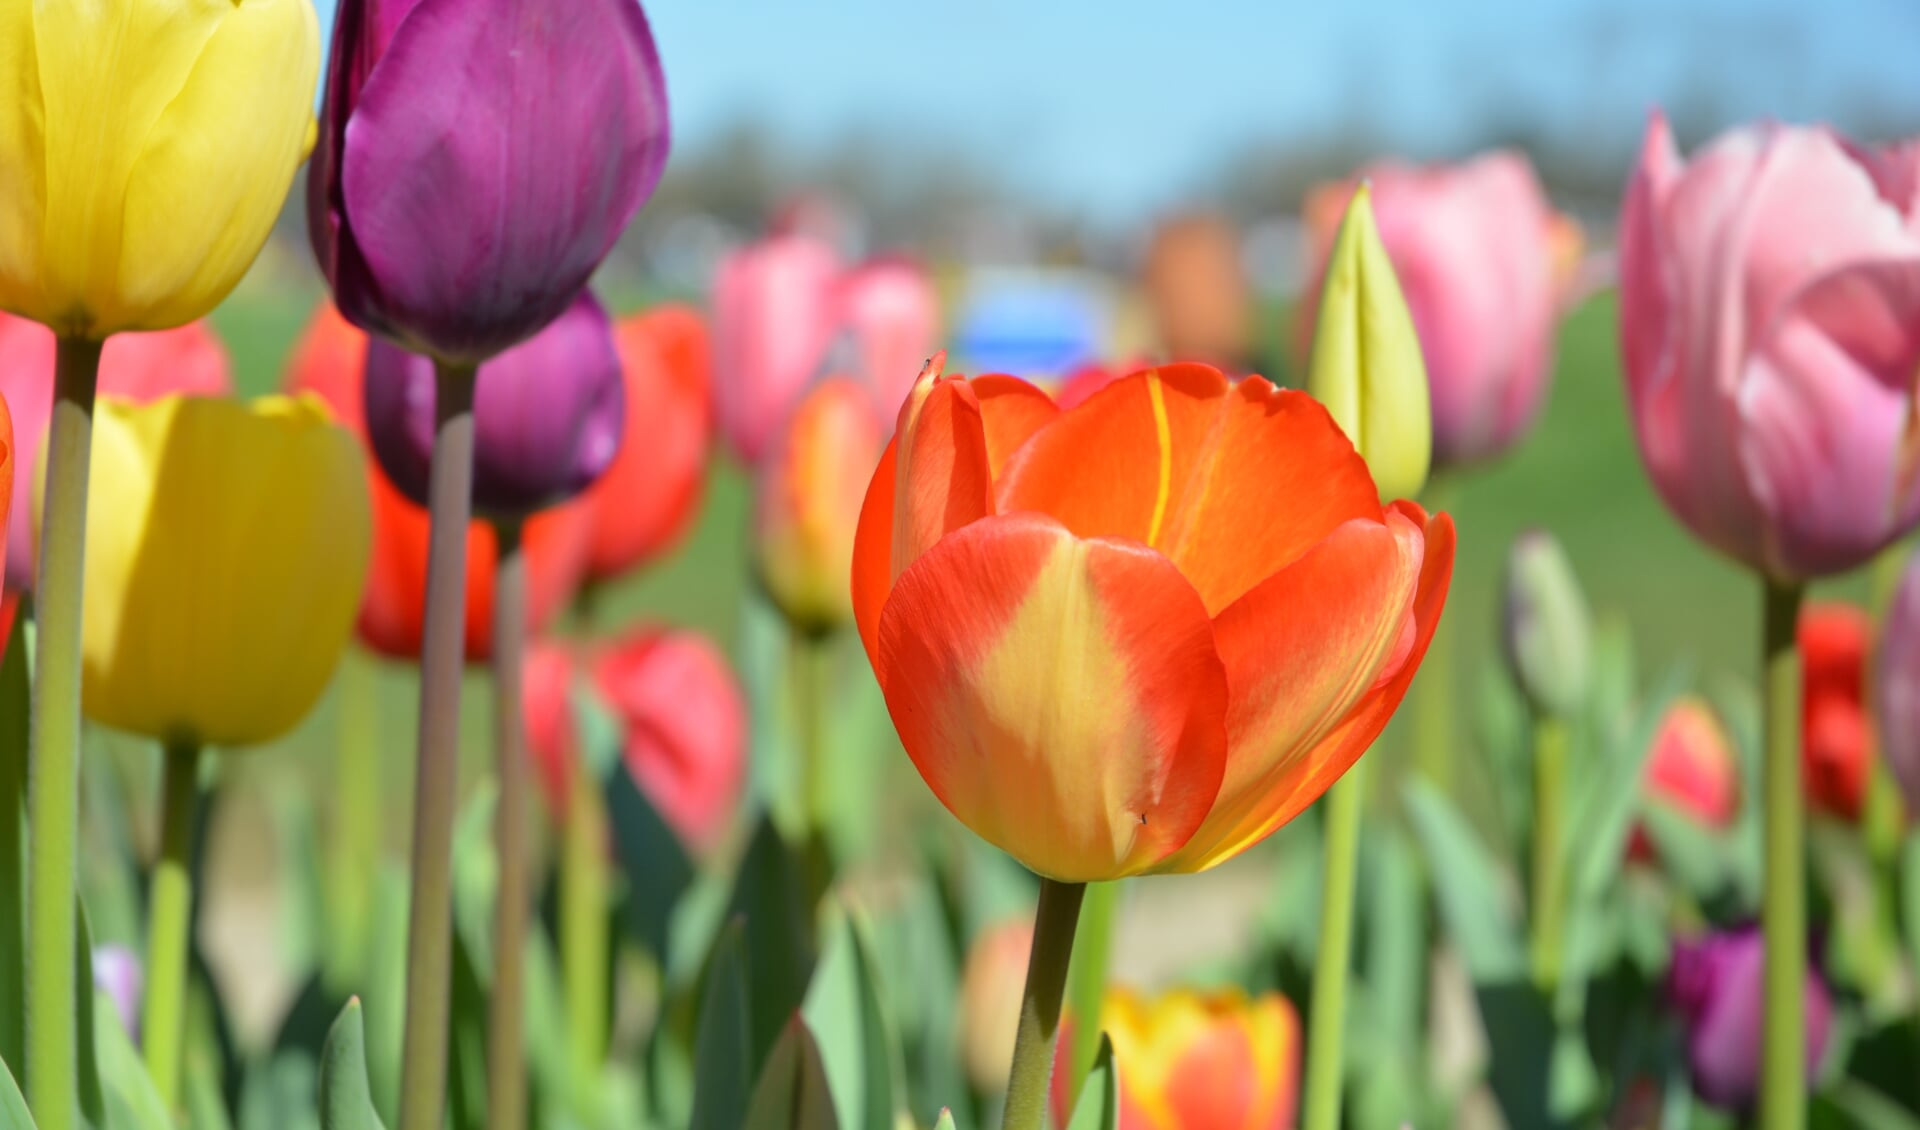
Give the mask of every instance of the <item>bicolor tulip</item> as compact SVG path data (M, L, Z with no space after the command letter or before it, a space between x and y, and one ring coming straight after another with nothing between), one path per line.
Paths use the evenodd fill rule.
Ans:
M1727 828L1738 814L1741 792L1740 769L1731 740L1715 712L1705 701L1691 695L1676 700L1660 719L1645 766L1645 794L1674 808L1709 828Z
M239 282L269 234L312 136L312 95L319 63L319 30L310 0L241 0L229 4L178 0L107 0L80 4L9 3L0 17L0 107L0 167L8 170L0 197L0 308L38 321L64 337L97 340L121 331L169 329L205 315Z
M1275 992L1250 999L1238 988L1201 992L1179 988L1148 1000L1121 986L1108 991L1099 1022L1111 1041L1120 1085L1119 1130L1286 1130L1293 1125L1298 1098L1301 1049L1299 1018L1291 1003ZM1053 1101L1057 1125L1067 1124L1065 1073L1054 1074Z
M1418 337L1400 286L1373 219L1367 186L1362 185L1353 195L1326 265L1307 376L1307 390L1326 408L1365 459L1383 498L1412 498L1425 486L1431 463L1432 429L1427 381Z
M1035 931L1031 918L1013 918L988 927L975 937L968 949L962 973L956 1034L968 1080L983 1094L997 1094L1005 1088L1012 1062L1023 991Z
M20 473L14 479L6 558L5 585L18 590L32 589L36 557L31 521L33 505L29 490L52 410L55 340L52 332L31 320L0 314L0 391L13 409ZM225 349L206 322L194 322L172 330L142 334L119 334L108 339L102 354L98 378L98 393L146 402L169 393L224 395L231 391L230 367Z
M1529 530L1518 536L1510 549L1504 586L1503 649L1513 677L1535 711L1564 719L1574 716L1585 702L1591 671L1591 616L1572 564L1557 539L1543 530Z
M1250 351L1252 298L1250 285L1241 258L1239 233L1227 218L1211 214L1195 214L1172 218L1155 228L1143 265L1142 281L1161 347L1171 357L1214 364L1230 372L1243 371Z
M1875 697L1882 748L1892 774L1903 792L1908 813L1920 813L1920 557L1906 565L1880 637L1879 649L1874 658Z
M587 567L590 580L610 579L667 553L683 538L699 506L711 447L710 336L700 313L685 305L664 305L620 321L613 334L625 385L625 424L618 454L586 497L595 517Z
M175 395L144 405L109 399L99 403L90 477L97 504L90 512L85 577L83 704L88 715L109 726L167 742L243 746L272 741L304 717L324 689L351 633L367 574L373 528L356 445L316 398L271 397L251 403Z
M1852 823L1860 818L1876 748L1866 697L1867 662L1872 649L1872 624L1865 611L1849 604L1815 602L1804 608L1797 628L1802 661L1802 769L1808 799L1816 810Z
M714 396L719 428L736 456L755 464L770 445L789 411L821 369L834 339L838 317L835 289L841 267L831 246L812 238L799 235L776 237L735 250L720 262L714 281L711 302L714 336Z
M1688 162L1678 154L1665 119L1654 116L1628 188L1620 228L1620 334L1630 412L1643 462L1664 502L1698 538L1777 582L1796 582L1850 570L1920 523L1920 441L1910 424L1916 410L1913 374L1920 363L1920 198L1909 189L1920 168L1920 146L1868 149L1821 129L1763 124L1723 134Z
M1310 194L1304 213L1316 279L1333 251L1340 218L1359 182L1368 186L1382 244L1397 273L1416 328L1431 394L1433 461L1441 467L1473 463L1502 454L1527 432L1539 413L1551 374L1556 323L1578 254L1578 227L1552 209L1528 160L1516 152L1496 151L1456 164L1413 166L1390 160L1367 166L1351 181L1319 187ZM1301 312L1301 331L1312 330L1317 308L1310 292Z
M481 364L475 392L474 512L495 520L518 520L580 494L605 472L619 450L626 417L624 380L608 317L594 296L585 291L565 312L532 337ZM413 502L426 506L435 429L436 374L432 360L375 338L366 354L365 413L371 447L389 479Z
M1067 883L1210 868L1257 843L1305 808L1359 758L1399 704L1432 636L1452 574L1453 521L1403 501L1385 507L1365 463L1319 402L1253 377L1235 384L1209 366L1175 365L1127 376L1065 413L1033 386L1012 377L942 378L938 356L917 381L867 494L854 547L853 596L856 621L902 743L933 792L964 824L1041 875Z
M1668 998L1685 1025L1688 1060L1695 1091L1716 1106L1735 1111L1750 1110L1758 1097L1761 1072L1763 991L1765 946L1759 930L1748 928L1676 941L1667 982ZM1831 1028L1832 1004L1826 984L1815 967L1807 973L1804 1001L1804 1036L1806 1060L1810 1073L1822 1062Z
M753 550L759 577L770 597L797 629L811 633L825 632L849 623L853 610L847 583L862 504L885 440L882 428L874 420L867 391L848 378L833 377L816 384L795 409L758 476Z
M311 243L342 312L355 324L408 349L449 362L476 364L529 338L566 311L659 180L670 144L665 84L650 28L637 0L581 0L539 15L505 0L340 0L319 133L307 185Z

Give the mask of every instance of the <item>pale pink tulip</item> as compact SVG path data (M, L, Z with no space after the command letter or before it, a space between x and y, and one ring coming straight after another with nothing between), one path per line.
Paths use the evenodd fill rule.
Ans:
M836 282L841 268L830 246L802 235L772 238L734 251L719 266L712 295L714 391L719 428L736 455L748 463L757 463L791 407L820 370L836 331Z
M1920 351L1920 144L1879 151L1859 147L1825 129L1762 124L1723 134L1688 162L1678 154L1664 118L1654 115L1628 188L1620 232L1620 334L1630 410L1643 460L1662 499L1698 537L1737 560L1784 582L1833 574L1858 566L1920 521L1920 428L1915 419L1915 377Z
M928 359L937 348L940 328L938 295L924 268L908 259L876 258L846 274L839 284L839 327L851 347L851 369L868 387L876 417L884 431L891 431L903 400Z

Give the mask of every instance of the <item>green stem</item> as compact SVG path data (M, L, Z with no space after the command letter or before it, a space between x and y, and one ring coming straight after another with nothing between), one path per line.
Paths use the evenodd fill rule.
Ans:
M605 1058L605 1041L607 1030L609 941L606 921L609 881L607 873L607 820L602 796L584 767L577 766L561 835L559 918L563 991L576 1079L583 1088L598 1075Z
M62 340L57 344L54 401L48 446L37 582L37 636L29 760L29 949L27 999L27 1092L38 1130L76 1130L78 1119L75 967L82 607L92 417L101 342Z
M1454 715L1455 682L1453 664L1452 618L1443 616L1436 627L1425 658L1411 687L1414 730L1413 738L1416 768L1443 793L1453 789ZM1430 511L1436 512L1451 504L1454 497L1451 478L1436 474L1430 481L1423 497L1423 504Z
M532 787L523 710L522 674L525 648L527 568L518 521L495 522L497 549L492 634L492 670L496 725L496 772L499 784L495 831L498 880L493 958L494 978L489 1017L487 1126L492 1130L523 1130L527 1104L524 1025L525 993L524 961L531 900L528 800Z
M1763 608L1763 647L1765 731L1764 794L1765 883L1763 905L1765 999L1761 1101L1761 1130L1802 1130L1806 1116L1804 998L1807 963L1804 875L1804 818L1799 743L1800 674L1795 631L1803 590L1799 585L1767 580Z
M160 1099L169 1111L177 1106L182 1045L185 1031L185 1006L192 921L192 852L199 811L199 743L186 740L167 744L165 755L160 855L152 878L149 911L149 936L141 1033L146 1065Z
M473 368L441 364L436 373L436 431L430 471L430 538L422 648L421 705L413 835L406 1004L398 1130L442 1130L446 1096L450 998L451 900L451 850L456 798L461 684L464 667L467 534L471 513L475 375Z
M826 650L822 639L797 630L792 636L789 657L805 811L805 826L812 832L824 835L830 824L831 808L831 777L824 731L826 684Z
M381 742L376 672L368 656L350 647L342 660L339 677L335 781L328 849L331 858L327 871L330 945L322 956L323 969L332 989L341 995L361 983L371 924L372 894L378 873L384 809L381 781Z
M1357 864L1365 785L1365 756L1327 791L1324 869L1320 931L1312 984L1307 1052L1304 1130L1335 1130L1340 1124L1344 1054L1346 996L1350 976Z
M25 803L27 790L26 725L30 679L27 666L24 626L17 621L0 657L0 732L0 1062L23 1067L26 951ZM16 614L22 622L27 615L24 598Z
M1114 923L1123 880L1088 885L1068 978L1067 1009L1075 1019L1068 1059L1067 1108L1071 1110L1098 1053L1101 1033L1100 1023L1111 956Z
M1560 979L1562 926L1564 915L1564 865L1566 796L1570 735L1565 720L1541 713L1534 719L1534 804L1530 914L1530 955L1536 985L1550 996Z
M1043 879L1039 896L1033 945L1030 955L1001 1130L1041 1130L1044 1124L1061 1007L1085 885Z

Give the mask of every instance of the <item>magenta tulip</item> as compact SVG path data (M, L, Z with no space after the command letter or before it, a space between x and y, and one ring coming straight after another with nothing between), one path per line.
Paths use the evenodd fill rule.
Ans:
M1620 232L1620 332L1630 409L1643 462L1666 504L1700 539L1781 583L1845 572L1867 560L1920 521L1919 456L1912 427L1920 339L1920 146L1871 151L1823 129L1762 124L1723 134L1688 162L1680 158L1664 118L1654 116L1628 188Z
M476 428L473 494L475 511L490 518L518 519L576 496L599 478L617 455L625 425L625 386L608 316L590 293L583 293L568 311L527 342L515 346L480 366L476 394ZM365 411L370 444L390 481L417 504L426 505L434 428L435 376L431 360L375 338L366 356Z
M1688 1058L1695 1090L1712 1104L1735 1112L1751 1109L1759 1093L1761 1069L1764 956L1764 941L1758 929L1746 928L1675 941L1667 985L1668 999L1684 1022ZM1817 971L1808 971L1805 986L1803 1036L1806 1062L1811 1070L1821 1062L1830 1033L1832 1005L1828 989Z
M307 197L312 245L345 317L371 332L447 362L476 363L528 338L565 311L661 177L669 142L665 84L651 32L637 0L341 0Z
M824 364L835 333L837 316L835 286L841 268L831 247L805 236L782 236L736 250L719 265L712 296L714 391L719 428L735 454L748 463L758 463L790 410Z
M1354 180L1321 188L1308 198L1306 218L1316 281L1322 273L1355 183L1367 180L1380 235L1397 272L1420 340L1430 385L1435 466L1462 465L1502 454L1530 428L1542 405L1551 367L1569 232L1578 230L1551 208L1529 162L1517 153L1500 151L1459 164L1419 167L1388 161L1365 168ZM1319 286L1307 286L1299 326L1309 335L1317 317Z

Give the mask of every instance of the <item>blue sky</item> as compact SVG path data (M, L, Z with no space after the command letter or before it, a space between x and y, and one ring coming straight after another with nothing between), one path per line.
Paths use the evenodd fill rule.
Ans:
M1843 118L1864 100L1877 100L1895 115L1920 123L1920 4L1901 0L1383 0L1347 3L1216 0L646 0L667 69L678 147L696 147L744 119L758 119L796 153L816 152L853 130L916 139L915 153L950 145L956 160L993 160L1004 180L1049 200L1117 218L1165 205L1201 188L1223 154L1256 139L1315 136L1360 119L1415 154L1443 154L1468 144L1476 124L1500 115L1525 116L1577 137L1614 138L1637 129L1648 107L1708 85L1726 117Z

